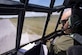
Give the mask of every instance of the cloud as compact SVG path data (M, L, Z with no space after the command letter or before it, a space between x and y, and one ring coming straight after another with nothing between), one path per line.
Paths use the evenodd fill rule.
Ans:
M17 15L1 15L0 18L7 18L18 17Z
M29 3L39 3L40 0L29 0Z
M47 16L47 13L34 12L26 12L25 15L25 17L30 17L43 16ZM0 18L9 18L18 17L18 15L1 15ZM59 13L55 12L51 15L59 15Z
M26 12L26 13L25 17L29 17L40 16L46 16L47 14L48 13L44 13L34 12Z
M21 1L19 0L12 0L15 1Z
M29 17L40 16L46 16L47 14L46 13L42 13L36 12L38 13L34 12L26 12L25 15L25 17ZM1 15L0 18L9 18L18 17L18 15Z
M51 14L54 15L59 15L60 13L61 12L57 13L59 12L55 12Z

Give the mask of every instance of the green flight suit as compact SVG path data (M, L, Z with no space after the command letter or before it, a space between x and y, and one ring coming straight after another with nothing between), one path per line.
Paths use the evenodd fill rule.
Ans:
M64 36L64 35L60 37L57 37L54 41L54 49L55 53L62 52L60 51L65 51L70 47L74 45L74 42L72 38L70 37L68 36L70 35Z

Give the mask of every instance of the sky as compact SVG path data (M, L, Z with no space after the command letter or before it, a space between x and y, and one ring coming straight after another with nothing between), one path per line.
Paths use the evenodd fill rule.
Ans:
M38 5L49 6L51 0L29 0L29 3L38 4ZM55 3L55 5L59 5L63 3L64 0L56 0ZM14 1L18 1L20 0L16 0Z
M29 3L32 3L45 6L49 6L51 0L29 0ZM64 0L56 0L55 3L55 5L59 5L63 3Z
M29 3L36 4L44 6L47 6L48 7L50 3L51 0L29 0ZM26 12L26 16L25 14L26 17L37 16L46 16L47 14L46 13L42 13L30 12ZM61 5L62 4L64 0L56 0L54 6ZM2 18L6 18L4 17L8 18L17 17L17 15L13 15L15 16L0 16ZM18 1L20 0L16 0L14 1ZM56 14L58 13L53 13ZM28 13L29 13L29 14L28 15Z

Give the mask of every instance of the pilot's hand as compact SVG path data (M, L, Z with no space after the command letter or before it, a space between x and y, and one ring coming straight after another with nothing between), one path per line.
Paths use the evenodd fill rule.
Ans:
M71 32L71 28L70 30L68 21L64 24L63 29L65 30L64 33L66 34L70 34Z

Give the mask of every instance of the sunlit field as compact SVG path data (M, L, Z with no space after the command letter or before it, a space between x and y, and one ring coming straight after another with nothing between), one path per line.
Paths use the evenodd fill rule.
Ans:
M25 18L23 30L23 32L28 32L29 34L33 34L42 35L43 29L44 29L44 25L46 20L46 17L28 17L30 18ZM55 30L55 26L57 22L58 18L58 15L54 15L56 16L51 16L49 24L47 30L46 34L48 34L54 31ZM15 26L17 27L17 19L15 18L11 18L13 19L10 19Z

